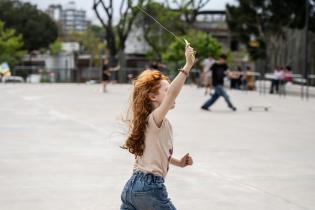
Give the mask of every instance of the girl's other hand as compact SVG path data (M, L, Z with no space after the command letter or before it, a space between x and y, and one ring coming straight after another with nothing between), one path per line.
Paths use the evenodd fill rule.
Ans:
M185 167L189 165L192 165L193 163L192 157L188 154L190 153L188 153L180 159L180 167Z

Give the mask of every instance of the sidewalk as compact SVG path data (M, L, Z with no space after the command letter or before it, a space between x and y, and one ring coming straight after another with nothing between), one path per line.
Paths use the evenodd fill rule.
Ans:
M209 97L204 95L204 89L198 89L194 86L185 86L176 103L176 108L169 113L168 118L172 124L174 133L174 156L179 157L189 152L194 159L194 165L183 169L171 167L166 182L170 197L178 210L313 210L315 205L315 98L306 101L294 96L280 97L276 95L260 95L256 92L227 91L232 101L238 108L238 112L230 112L222 98L211 108L211 112L200 111L200 106ZM125 127L118 122L127 107L131 85L109 85L109 94L100 94L98 85L56 84L52 85L0 84L1 95L0 118L0 210L118 210L120 205L120 194L123 186L131 174L134 158L119 147L123 143ZM260 111L248 112L248 106L261 105L271 106L270 112Z

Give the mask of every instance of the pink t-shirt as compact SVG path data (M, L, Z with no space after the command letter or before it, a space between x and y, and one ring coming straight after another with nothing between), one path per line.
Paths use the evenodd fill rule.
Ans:
M142 157L137 156L134 166L134 170L139 170L148 173L150 173L164 177L165 177L167 173L169 168L169 164L171 157L173 153L173 134L171 125L169 121L165 118L162 123L160 128L157 126L153 118L153 114L151 113L148 118L148 122L145 134L145 147Z

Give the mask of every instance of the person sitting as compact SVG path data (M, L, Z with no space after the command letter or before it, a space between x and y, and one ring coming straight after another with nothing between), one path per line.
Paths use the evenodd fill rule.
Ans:
M281 75L279 83L280 87L278 88L280 89L279 92L281 95L286 95L286 85L288 82L292 82L292 78L291 67L287 66L286 68L282 68L281 71L280 69Z
M246 86L246 90L255 90L255 86L254 75L252 70L250 66L247 66L246 69L245 74Z
M231 71L230 78L231 83L230 86L231 89L240 89L241 83L241 68L239 67L236 68L238 69Z
M287 66L284 71L284 76L283 74L284 78L285 83L290 82L292 82L292 71L290 66Z

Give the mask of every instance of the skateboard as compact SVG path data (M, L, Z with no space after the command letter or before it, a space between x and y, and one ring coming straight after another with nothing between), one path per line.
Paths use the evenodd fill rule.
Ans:
M271 108L271 106L248 106L248 111L259 110L269 111Z

